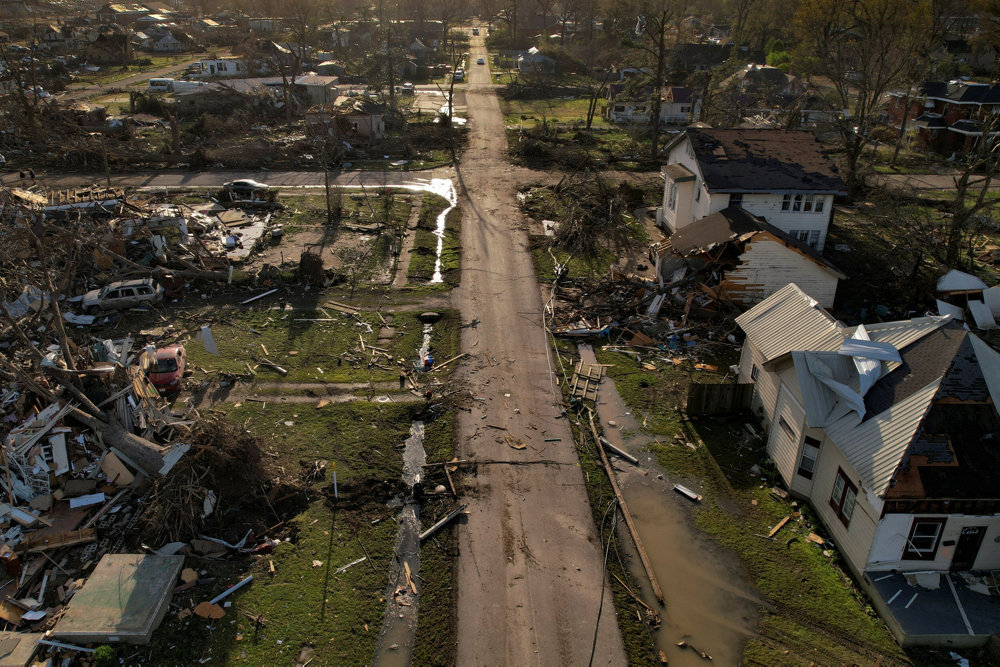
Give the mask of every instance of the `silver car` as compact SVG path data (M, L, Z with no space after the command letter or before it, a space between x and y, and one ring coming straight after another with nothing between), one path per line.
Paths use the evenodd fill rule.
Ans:
M93 290L84 295L82 305L85 311L90 314L95 314L101 311L119 310L143 305L147 305L162 303L164 296L163 288L147 278L127 281L114 282L98 290Z

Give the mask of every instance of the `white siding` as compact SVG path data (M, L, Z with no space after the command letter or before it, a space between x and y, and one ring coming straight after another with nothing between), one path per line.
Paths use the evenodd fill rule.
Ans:
M819 195L816 199L823 199L823 212L804 212L782 211L783 193L744 194L742 207L753 214L763 218L769 223L782 230L789 233L795 230L815 230L819 232L819 239L816 246L819 251L823 250L833 206L833 195ZM728 196L722 196L726 201L728 206Z
M827 530L854 574L860 578L867 562L878 524L879 512L872 507L865 489L860 483L860 476L829 439L823 439L814 477L810 503ZM859 489L852 517L846 528L830 506L830 499L839 467Z
M751 409L763 418L766 428L770 426L775 405L776 405L780 381L776 374L763 371L764 358L760 351L747 340L745 342L740 364L740 382L755 382L755 387L751 405ZM752 370L755 365L758 369L758 377L752 381Z
M720 292L725 297L745 305L753 305L790 283L796 284L825 308L833 308L839 278L814 260L789 247L771 235L760 235L750 241L745 247L738 266L726 273Z
M972 569L977 570L991 570L1000 568L1000 547L996 541L1000 536L1000 516L888 514L880 523L868 562L868 568L880 570L894 569L905 571L948 570L963 528L970 526L986 526L987 530ZM945 518L946 520L934 560L901 560L914 518Z
M669 177L665 182L664 199L664 219L672 230L685 226L698 219L705 217L706 213L701 215L696 207L706 203L708 199L702 191L701 202L694 203L694 193L689 182L678 184L686 187L686 207L681 211L681 187L678 188L678 208L677 212L670 212L668 205L668 190L670 183ZM679 164L683 166L696 176L694 185L699 188L703 188L703 181L697 161L694 157L690 144L690 140L686 136L669 152L668 159L668 164Z
M799 402L792 395L787 387L782 386L779 392L777 406L775 410L767 448L767 453L775 463L787 487L792 488L798 463L802 429L804 424L804 410ZM778 423L782 420L789 427L788 431Z

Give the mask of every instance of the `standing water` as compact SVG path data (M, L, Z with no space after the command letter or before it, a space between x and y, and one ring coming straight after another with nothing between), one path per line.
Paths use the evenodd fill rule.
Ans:
M449 205L440 213L436 220L436 226L433 234L437 237L436 254L434 272L430 281L431 284L443 282L441 270L444 237L446 232L446 222L447 216L457 204L457 193L451 180L447 179L432 179L427 190L443 197L447 200Z
M414 587L419 577L420 560L419 521L419 505L414 489L421 483L426 455L423 445L424 423L418 419L411 423L410 435L404 443L402 478L409 490L401 511L389 584L386 596L387 604L383 623L372 664L390 667L402 667L411 665L413 648L418 618L418 603L419 587L415 591L407 581L407 565L409 569L409 579ZM423 339L419 354L421 362L429 353L433 325L425 323L423 329Z

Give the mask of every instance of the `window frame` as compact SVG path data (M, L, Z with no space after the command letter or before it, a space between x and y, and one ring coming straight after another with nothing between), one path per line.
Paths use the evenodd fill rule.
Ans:
M737 193L730 193L729 198L729 206L738 206L742 207L744 193L741 192Z
M672 211L676 211L677 195L677 190L678 190L676 181L671 180L668 190L668 208Z
M752 364L750 375L751 381L756 382L760 375L760 369L756 364Z
M797 474L807 479L812 479L815 473L815 468L819 453L821 442L809 436L805 436L797 470ZM811 458L807 458L807 448L811 448L815 452ZM812 465L808 468L803 463L809 459Z
M947 520L947 517L925 517L915 516L912 521L910 531L907 536L901 560L913 560L930 561L935 560ZM937 525L937 532L933 536L933 547L927 552L916 547L913 539L926 539L930 535L915 535L919 525Z
M835 478L833 488L829 502L836 515L844 526L848 527L854 511L856 504L858 492L858 487L848 477L842 468L838 468L837 475Z

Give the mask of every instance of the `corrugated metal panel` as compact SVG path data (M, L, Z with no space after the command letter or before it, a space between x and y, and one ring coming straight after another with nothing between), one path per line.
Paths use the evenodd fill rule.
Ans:
M760 350L767 363L794 350L837 350L846 336L840 324L794 283L790 283L738 317L736 321L756 347Z
M866 488L883 498L891 478L908 446L925 416L940 383L940 378L906 399L861 423L855 414L850 414L825 427L826 433L860 475Z
M897 350L901 350L946 323L951 318L939 316L927 316L892 322L864 324L872 341L891 343Z
M970 339L985 380L995 409L1000 405L1000 354L977 336L970 334Z

